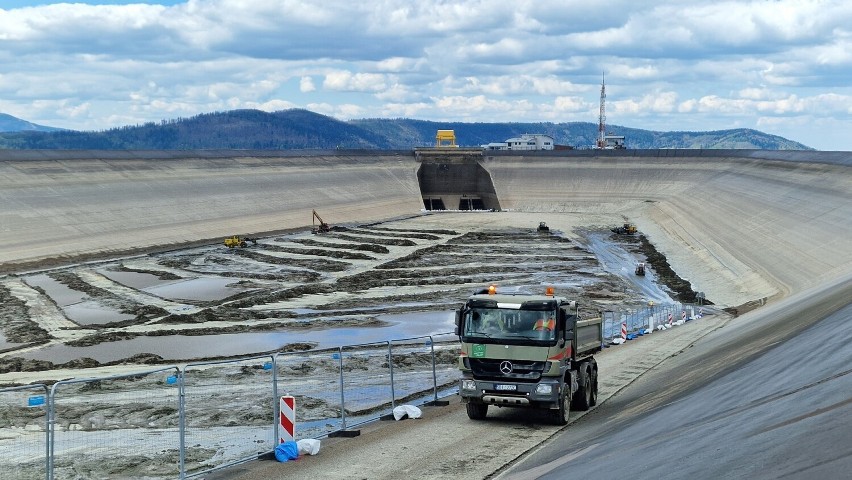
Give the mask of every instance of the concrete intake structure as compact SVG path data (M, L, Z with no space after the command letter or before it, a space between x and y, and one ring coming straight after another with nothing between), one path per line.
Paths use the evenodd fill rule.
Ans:
M707 297L729 305L799 291L852 272L852 156L849 152L666 150L633 151L480 152L458 149L449 154L425 149L416 151L87 151L9 150L0 152L0 266L7 272L106 256L170 248L201 242L214 243L231 234L261 234L309 227L313 208L330 224L354 224L422 214L429 201L440 199L445 208L530 211L530 225L537 225L541 213L602 218L611 226L629 218L667 256L674 270L700 287L708 284Z

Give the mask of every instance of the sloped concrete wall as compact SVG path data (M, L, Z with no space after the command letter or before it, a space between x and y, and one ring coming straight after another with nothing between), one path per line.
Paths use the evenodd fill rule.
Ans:
M0 264L6 272L18 266L56 257L70 258L83 254L121 253L158 246L168 246L205 239L211 240L232 234L263 233L310 226L314 207L331 224L365 222L418 213L423 208L416 177L417 164L411 152L312 152L308 155L291 152L276 155L269 152L107 152L11 151L0 153Z
M668 257L674 269L701 290L712 290L713 299L732 305L762 297L769 298L808 288L852 271L852 161L848 153L797 152L785 154L789 160L766 159L753 152L720 152L700 157L698 152L646 151L640 156L626 152L597 156L584 152L571 155L489 156L484 164L491 173L503 209L536 212L609 213L633 221ZM739 153L743 156L722 156Z

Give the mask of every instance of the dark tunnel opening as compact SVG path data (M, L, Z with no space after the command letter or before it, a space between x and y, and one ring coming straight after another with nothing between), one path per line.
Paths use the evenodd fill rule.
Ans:
M417 174L420 190L425 210L438 210L455 209L464 211L477 210L500 210L500 204L490 175L480 163L482 156L481 150L439 149L425 149L415 152L420 164Z

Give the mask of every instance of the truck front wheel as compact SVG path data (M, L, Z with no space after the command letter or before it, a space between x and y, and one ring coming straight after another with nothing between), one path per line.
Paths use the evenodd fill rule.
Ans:
M473 420L484 420L487 415L488 405L486 404L476 403L470 402L466 404L466 409L468 417Z
M563 392L560 399L558 409L550 410L552 417L553 422L557 425L562 426L566 425L568 423L570 411L570 396L567 392Z

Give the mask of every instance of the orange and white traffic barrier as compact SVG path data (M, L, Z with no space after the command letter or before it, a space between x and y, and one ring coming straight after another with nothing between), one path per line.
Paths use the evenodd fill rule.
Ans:
M626 322L622 322L621 327L621 337L622 341L626 341L627 339L627 324Z
M669 313L668 316L668 320L667 325L668 327L672 327L673 325L673 317L672 313Z

